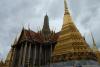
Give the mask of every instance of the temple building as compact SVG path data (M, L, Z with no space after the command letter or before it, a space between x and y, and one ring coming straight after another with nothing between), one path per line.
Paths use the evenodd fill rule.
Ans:
M14 43L11 47L11 50L10 50L6 59L5 62L1 61L0 63L0 67L95 67L100 67L99 62L100 64L100 53L96 46L96 44L93 35L91 34L93 41L93 48L90 47L83 36L81 34L75 25L72 19L68 9L66 0L64 0L64 10L63 25L61 31L56 33L55 31L51 30L50 31L49 22L49 18L47 14L45 15L44 20L44 24L42 30L40 30L37 32L32 31L29 27L29 29L25 29L23 26L21 33L19 37L15 39Z
M23 28L20 36L17 40L16 38L15 41L13 45L12 44L12 48L10 54L7 59L8 59L8 61L12 62L8 64L10 65L8 66L13 67L26 67L39 66L37 67L44 65L46 65L50 63L51 55L52 52L54 48L56 43L57 43L58 35L60 33L55 33L55 32L50 30L49 25L49 19L47 15L46 15L44 19L44 23L43 28L42 30L37 32L37 33L29 29L28 30L24 28Z

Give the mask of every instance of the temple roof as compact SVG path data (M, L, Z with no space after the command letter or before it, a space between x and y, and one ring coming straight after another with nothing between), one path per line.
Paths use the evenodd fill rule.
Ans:
M31 41L35 41L41 43L47 42L50 41L57 42L57 40L59 36L59 31L58 33L54 33L56 32L50 30L49 23L49 18L47 14L46 14L44 18L44 22L42 30L41 30L37 32L31 31L33 30L23 28L21 32L20 36L17 40L16 38L14 44L15 46L16 44L21 42L25 40Z
M23 29L22 30L20 36L18 39L17 43L19 43L25 40L34 41L41 43L45 42L45 38L43 34L41 32L37 32L37 33L31 30ZM57 33L53 33L52 31L51 35L48 36L48 41L51 40L55 42L56 42L59 36L59 32ZM14 43L14 45L15 45L15 44Z

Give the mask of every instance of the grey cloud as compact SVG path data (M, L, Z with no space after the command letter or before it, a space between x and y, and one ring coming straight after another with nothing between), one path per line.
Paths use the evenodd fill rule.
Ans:
M50 16L52 17L50 18L54 17L52 18L59 18L60 16L60 19L63 15L63 9L64 11L63 5L59 5L64 3L62 2L64 1L58 0L54 0L56 1L53 1L50 3L48 11ZM54 5L54 6L53 7L53 5Z

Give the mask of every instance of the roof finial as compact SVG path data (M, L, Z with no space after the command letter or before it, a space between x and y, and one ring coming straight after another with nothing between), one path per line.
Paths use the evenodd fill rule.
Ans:
M47 13L46 11L46 16L48 16Z
M30 24L28 24L28 30L30 30Z
M17 35L14 41L14 45L18 44L17 43Z

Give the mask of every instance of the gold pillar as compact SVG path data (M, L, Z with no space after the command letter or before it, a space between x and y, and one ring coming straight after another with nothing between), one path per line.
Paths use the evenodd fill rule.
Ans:
M21 65L22 56L23 52L23 43L20 50L19 60L18 67L22 66Z
M27 46L27 41L24 47L24 51L23 56L22 66L24 67L25 63L26 52Z

